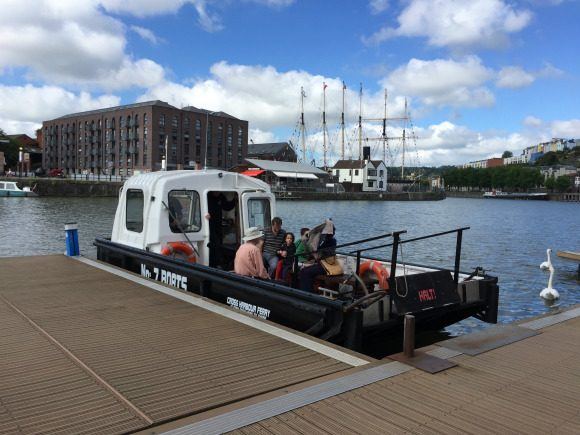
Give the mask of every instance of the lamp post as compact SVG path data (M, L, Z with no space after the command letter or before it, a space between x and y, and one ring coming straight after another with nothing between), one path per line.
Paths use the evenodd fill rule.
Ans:
M206 111L206 139L205 144L204 165L204 169L208 168L207 167L207 162L208 144L210 135L209 134L209 128L208 130L209 124L209 115L213 115L217 112L214 112Z
M23 148L21 147L19 147L19 177L22 177L23 167Z

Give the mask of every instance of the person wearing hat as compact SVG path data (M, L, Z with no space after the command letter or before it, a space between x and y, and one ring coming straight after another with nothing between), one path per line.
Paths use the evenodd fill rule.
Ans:
M237 250L234 262L234 272L240 275L264 279L269 279L269 276L264 266L262 251L264 233L256 227L251 227L246 232L242 239L244 243Z

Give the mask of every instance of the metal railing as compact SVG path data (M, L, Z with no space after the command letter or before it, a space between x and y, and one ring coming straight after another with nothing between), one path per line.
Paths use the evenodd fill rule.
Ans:
M393 242L391 243L368 247L360 248L353 251L345 252L339 252L340 254L350 256L356 255L356 273L359 274L362 255L365 252L384 248L388 247L392 247L391 258L391 267L389 279L390 285L394 289L395 281L395 276L398 258L399 247L404 244L419 241L450 234L457 233L454 262L453 277L455 285L458 284L460 269L460 262L462 242L463 231L470 229L470 227L462 227L457 229L437 233L405 240L401 240L401 235L407 233L406 229L402 231L397 231L387 234L348 243L336 246L336 249L358 245L371 241L391 237L393 238Z

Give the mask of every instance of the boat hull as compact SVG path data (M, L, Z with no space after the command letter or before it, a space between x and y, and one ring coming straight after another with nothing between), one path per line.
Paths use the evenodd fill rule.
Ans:
M94 240L99 260L135 273L147 278L171 285L181 290L198 294L246 313L356 350L362 350L362 343L366 336L389 333L402 328L405 314L414 314L417 330L437 330L471 316L475 316L484 321L493 323L497 322L497 279L480 280L477 291L481 297L471 301L466 297L464 302L459 296L459 302L435 306L404 305L394 293L367 307L363 305L351 309L352 300L330 299L320 295L303 291L269 281L240 276L233 273L183 261L119 244L101 238Z
M8 190L0 190L0 197L34 197L38 195L33 192L24 191Z

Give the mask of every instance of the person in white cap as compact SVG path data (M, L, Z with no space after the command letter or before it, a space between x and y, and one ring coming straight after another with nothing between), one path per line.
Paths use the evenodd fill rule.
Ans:
M246 231L245 235L242 239L244 243L237 250L234 262L234 272L240 275L264 279L269 279L269 276L264 266L262 251L264 233L255 227L251 227Z

